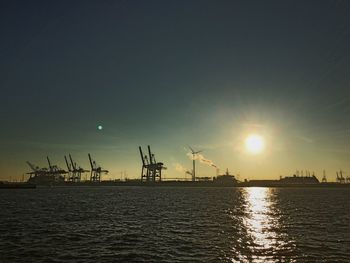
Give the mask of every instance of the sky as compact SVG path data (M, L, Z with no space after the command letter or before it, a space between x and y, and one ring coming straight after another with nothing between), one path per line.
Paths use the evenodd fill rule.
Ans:
M188 155L188 145L202 152L204 158L212 161L223 173L227 168L241 179L273 179L293 174L297 170L314 171L320 180L325 169L329 181L334 180L336 171L341 169L350 175L350 28L350 1L190 1L13 1L0 2L0 85L1 93L0 116L0 180L21 178L29 169L25 161L47 168L46 156L65 169L64 155L70 153L79 165L89 169L88 152L104 168L111 172L104 179L140 178L141 162L137 146L151 146L157 160L166 163L165 178L185 178L185 172L178 167L190 170L192 163ZM249 154L244 147L244 141L249 134L257 134L264 138L265 150L259 154ZM197 176L215 176L216 168L198 162Z

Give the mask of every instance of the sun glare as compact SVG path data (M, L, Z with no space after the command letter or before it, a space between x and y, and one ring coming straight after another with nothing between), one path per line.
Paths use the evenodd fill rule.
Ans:
M248 153L253 154L258 154L263 152L264 151L265 145L263 137L259 135L255 134L252 134L248 136L245 141L245 147Z

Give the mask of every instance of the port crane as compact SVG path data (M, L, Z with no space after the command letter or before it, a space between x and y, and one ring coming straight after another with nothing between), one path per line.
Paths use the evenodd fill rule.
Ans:
M40 167L33 164L28 161L26 162L31 169L31 172L25 173L27 174L31 177L30 178L38 176L48 175L49 171L48 168L40 168Z
M336 175L336 182L341 183L339 184L344 184L346 181L343 175L344 172L341 170L338 172L337 170Z
M139 146L139 150L142 162L141 179L142 182L152 182L161 181L162 171L168 168L164 167L164 163L156 161L155 156L151 151L151 149L149 145L148 146L148 156L143 154L143 152L141 146Z
M327 183L326 171L324 169L323 172L322 183Z
M88 155L90 163L91 168L90 179L91 182L100 182L101 180L101 173L108 174L109 171L102 168L100 167L102 166L97 165L96 161L94 161L91 157L90 152Z
M89 170L86 170L79 166L78 168L76 162L73 162L73 160L71 156L71 154L69 154L69 162L66 156L64 156L67 167L68 170L70 175L68 179L69 181L76 182L80 182L81 180L81 175L86 172L89 172Z
M67 173L68 175L68 172L61 168L56 165L52 165L50 160L48 156L47 155L47 159L49 166L49 170L48 174L54 176L56 179L56 177L60 178L63 177L65 181L65 177Z

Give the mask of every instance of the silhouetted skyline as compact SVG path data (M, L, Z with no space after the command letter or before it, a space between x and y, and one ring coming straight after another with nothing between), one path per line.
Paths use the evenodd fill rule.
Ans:
M341 168L350 172L350 90L349 86L350 6L348 1L85 1L32 2L9 1L1 3L0 28L1 40L0 44L1 92L0 179L18 178L29 169L25 162L30 161L40 166L46 166L46 155L64 168L64 155L71 153L82 166L88 167L87 153L91 153L117 179L123 170L132 178L138 178L142 169L137 147L151 145L158 157L168 168L164 176L181 177L185 174L176 170L176 164L191 170L192 163L184 147L190 145L203 151L203 155L214 162L223 171L227 168L245 178L275 178L281 175L289 175L297 169L315 171L320 179L324 168L330 180L335 178L335 171ZM249 155L242 151L242 142L249 133L260 133L266 140L265 153L258 155ZM197 176L214 176L216 169L198 163Z

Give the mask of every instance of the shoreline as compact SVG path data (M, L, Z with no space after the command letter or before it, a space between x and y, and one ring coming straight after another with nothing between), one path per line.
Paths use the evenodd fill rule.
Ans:
M234 188L245 187L258 187L281 188L350 188L350 184L329 183L307 184L293 184L271 183L252 183L246 182L234 184L219 184L211 182L175 181L150 182L130 181L102 181L100 182L66 182L47 184L36 184L37 187L129 187L184 187L182 188L191 187L195 188L206 187L226 188L230 187Z

